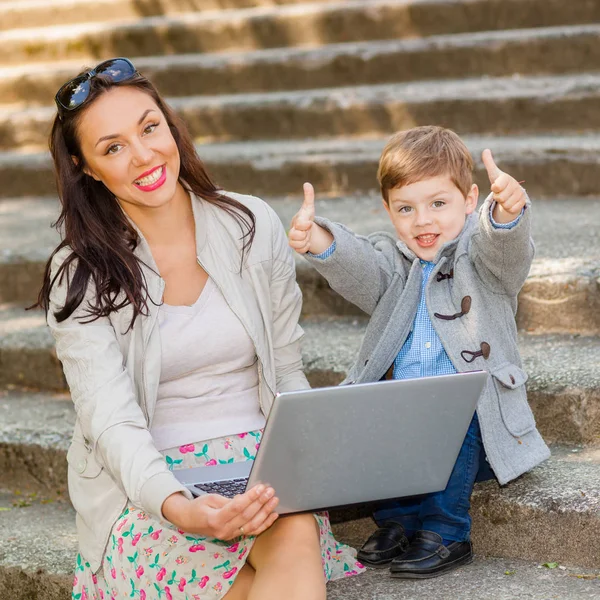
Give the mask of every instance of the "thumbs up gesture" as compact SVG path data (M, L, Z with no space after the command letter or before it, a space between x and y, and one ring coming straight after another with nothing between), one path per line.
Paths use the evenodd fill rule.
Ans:
M309 183L304 183L303 187L304 195L304 200L300 209L292 219L291 226L288 237L289 245L300 254L304 254L310 250L313 225L314 225L315 208L314 203L314 187Z
M517 181L511 176L498 168L489 149L485 149L482 154L482 159L490 181L494 199L496 203L493 214L494 220L500 223L507 223L513 221L521 212L526 202L526 195L523 189Z
M313 186L309 183L304 183L303 187L304 195L304 200L300 209L293 218L288 236L289 245L300 254L304 254L310 252L313 254L320 254L330 247L334 239L331 233L314 222L315 212L315 196Z

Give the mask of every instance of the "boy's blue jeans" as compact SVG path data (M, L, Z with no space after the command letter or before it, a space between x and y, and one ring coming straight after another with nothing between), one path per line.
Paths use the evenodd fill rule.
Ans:
M489 479L494 477L485 457L478 419L476 413L471 422L445 491L399 499L383 504L372 515L379 526L390 520L401 523L404 527L408 538L418 530L428 530L438 534L446 541L466 541L470 539L471 523L469 512L471 494L475 481Z

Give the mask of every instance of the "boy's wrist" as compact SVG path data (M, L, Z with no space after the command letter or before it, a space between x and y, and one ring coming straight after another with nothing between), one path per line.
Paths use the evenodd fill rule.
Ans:
M512 222L518 219L522 211L517 214L512 214L507 211L496 201L493 207L491 215L494 222L500 224L507 224Z
M308 251L312 254L317 255L321 254L327 250L331 246L334 241L334 237L328 230L313 222L312 226L310 246Z

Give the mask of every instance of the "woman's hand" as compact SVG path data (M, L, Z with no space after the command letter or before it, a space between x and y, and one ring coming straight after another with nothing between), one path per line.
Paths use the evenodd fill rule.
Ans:
M242 494L230 499L214 494L206 494L191 500L179 493L170 495L162 505L163 516L183 531L224 540L232 539L241 535L258 535L267 529L274 523L278 516L274 511L278 503L278 499L274 494L274 489L260 484Z

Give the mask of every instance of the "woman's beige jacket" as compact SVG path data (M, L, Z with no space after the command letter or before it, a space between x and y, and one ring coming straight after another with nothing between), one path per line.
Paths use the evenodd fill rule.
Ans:
M149 431L154 412L160 375L161 351L157 314L164 287L148 245L140 233L141 241L135 252L142 262L150 298L148 315L138 317L133 328L128 330L132 314L131 306L90 323L80 323L88 299L65 321L58 323L52 314L64 305L66 290L65 281L58 282L52 290L48 320L76 410L76 422L72 443L67 455L69 495L77 513L77 528L81 553L95 571L99 568L112 527L128 501L160 518L162 502L171 494L180 491L191 497L169 470L163 457L156 449ZM272 209L259 198L226 193L250 208L256 217L256 234L240 274L241 231L237 221L223 210L192 195L198 261L221 290L228 304L241 321L255 345L259 368L259 398L263 414L268 415L276 392L309 388L303 372L299 341L303 333L298 323L301 307L301 293L296 282L294 260L281 223ZM67 247L55 256L52 265L53 274L71 251Z

